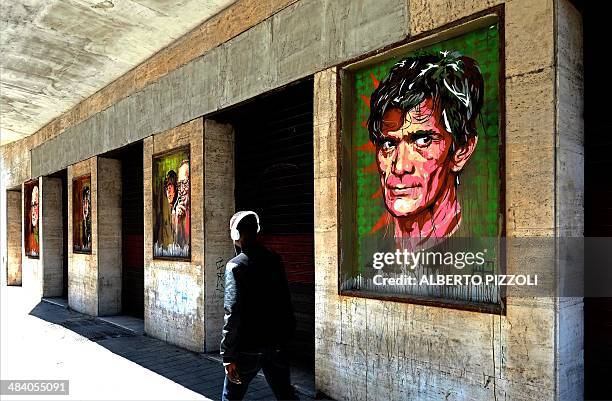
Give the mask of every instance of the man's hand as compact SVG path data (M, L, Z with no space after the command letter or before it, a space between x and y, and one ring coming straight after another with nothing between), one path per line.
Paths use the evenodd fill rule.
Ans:
M237 384L242 384L241 380L239 376L237 367L235 363L234 362L230 362L228 363L224 363L225 373L228 378L230 382Z

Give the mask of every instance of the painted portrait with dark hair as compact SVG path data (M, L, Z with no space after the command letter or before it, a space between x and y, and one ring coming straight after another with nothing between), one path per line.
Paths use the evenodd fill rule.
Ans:
M408 271L404 265L379 271L372 268L373 253L399 250L408 252L446 248L461 251L488 249L484 262L476 268L492 272L500 265L496 245L504 229L503 170L503 132L501 128L501 59L499 26L495 23L423 47L413 44L390 52L387 58L382 55L352 67L349 76L351 98L343 102L345 130L350 133L349 159L345 159L343 176L353 194L346 203L354 213L344 215L345 227L355 227L342 235L351 243L353 253L343 272L341 289L354 290L358 288L372 291L440 298L469 299L474 302L484 301L499 302L498 294L494 288L487 296L473 295L470 289L455 288L453 294L441 294L445 289L390 287L382 288L372 283L373 274L437 274L457 273L439 267ZM462 273L468 274L476 272L465 268Z
M73 225L72 229L73 235L73 252L80 253L90 254L92 250L92 211L91 176L87 175L73 180L72 194L73 214L72 219Z
M153 254L154 258L167 259L188 260L190 256L190 171L189 147L184 147L153 157Z
M477 61L456 51L445 50L407 57L397 62L379 83L370 98L370 113L368 119L369 138L375 149L376 166L380 179L380 188L382 199L393 225L393 236L425 239L450 236L459 229L462 219L460 202L457 195L461 174L475 150L478 142L477 121L484 97L484 81Z
M24 221L23 225L24 233L24 249L26 257L34 258L38 258L40 253L39 238L39 227L40 223L39 214L39 204L40 200L39 191L38 180L32 180L24 184Z

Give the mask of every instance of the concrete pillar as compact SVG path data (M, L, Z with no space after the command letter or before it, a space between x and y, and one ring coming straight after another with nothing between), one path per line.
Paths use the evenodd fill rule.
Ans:
M39 255L35 257L27 256L25 252L25 241L27 240L23 235L23 230L22 233L21 255L22 261L22 286L26 289L28 296L34 299L40 299L42 296L42 266L40 257L43 247L41 239L40 231L43 224L41 218L42 214L42 210L40 201L44 196L41 186L41 181L40 178L36 180L39 191ZM26 198L25 194L26 188L24 183L21 191L24 196L22 196L21 217L22 222L25 222L26 210L30 209L25 207Z
M149 335L196 352L204 352L204 310L205 306L204 297L204 201L203 178L204 174L203 157L203 118L198 118L177 127L145 139L143 144L144 194L144 278L145 282L144 315L145 332ZM157 259L153 259L153 216L152 161L154 155L172 150L188 145L190 149L191 245L191 257L190 261Z
M555 187L557 206L556 218L557 236L573 238L566 246L558 246L558 284L562 288L574 288L569 295L580 295L584 286L584 260L580 243L576 239L584 236L584 93L582 19L581 15L568 0L558 0L555 4L556 19L557 63L556 75L557 79L556 120L557 141L556 146L556 183ZM557 400L582 400L584 396L584 306L583 297L563 295L557 302L558 314L556 321L556 344Z
M7 205L6 203L7 213L7 270L6 277L8 285L16 285L18 286L22 284L22 253L21 248L23 231L22 228L21 196L22 192L18 190L10 190L6 192Z
M40 249L41 251L40 260L42 271L43 296L47 297L62 296L63 262L63 233L62 210L62 182L60 178L42 177L40 181L40 225Z
M121 290L122 256L121 225L122 221L121 206L121 162L117 160L95 157L68 167L68 257L69 261L68 274L68 302L70 307L80 312L95 316L114 315L121 312ZM73 195L74 179L90 174L91 206L91 230L92 242L90 254L73 252Z
M339 84L336 69L327 69L315 75L315 166L316 360L316 387L336 399L435 399L447 397L465 399L576 400L583 399L582 348L582 299L549 296L533 297L507 296L505 315L471 312L453 309L338 295L338 269L341 255L352 250L337 243L342 224L337 205L347 195L337 190L343 188L337 158L350 156L351 149L343 148L337 104ZM532 2L519 0L505 3L505 62L506 206L506 236L520 238L549 238L551 244L563 236L582 236L583 215L582 82L580 16L567 0ZM533 265L544 267L547 278L564 281L568 265L579 259L550 245L541 249L507 248L507 273L524 273ZM476 1L439 2L441 7L433 7L426 1L410 1L410 15L424 18L411 18L411 33L421 34L474 11L488 9L490 2Z
M211 120L204 120L204 193L209 195L205 197L205 273L205 321L206 329L205 348L207 352L219 350L223 321L224 275L225 263L234 256L233 242L229 236L229 221L235 209L234 189L235 185L234 160L234 131L232 126L228 124L221 124Z
M97 157L93 157L68 167L67 173L68 189L68 303L71 308L79 312L97 316L99 311L98 306L99 299L98 294L98 228L97 181ZM91 176L91 227L92 245L90 254L75 253L73 246L73 193L74 179L87 175Z
M122 195L121 160L98 158L97 169L98 169L97 194L98 219L97 223L98 237L98 314L102 316L119 314L121 310L122 266Z

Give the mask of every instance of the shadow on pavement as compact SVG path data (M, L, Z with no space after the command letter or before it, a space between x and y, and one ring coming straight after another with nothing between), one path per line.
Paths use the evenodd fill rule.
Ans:
M138 334L100 319L79 313L61 306L42 301L29 314L45 321L60 325L99 344L110 351L208 398L214 400L220 400L224 377L223 367L220 362L204 355L186 350L157 339ZM271 400L275 399L263 376L257 376L251 383L245 399L252 400ZM314 398L301 394L299 399L310 400Z

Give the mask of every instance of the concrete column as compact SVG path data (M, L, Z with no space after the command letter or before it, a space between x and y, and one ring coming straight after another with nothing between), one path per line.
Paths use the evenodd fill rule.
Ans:
M556 217L557 237L573 238L568 246L559 245L557 258L558 268L558 285L562 288L574 288L570 295L581 294L584 287L584 270L582 249L576 239L584 236L584 95L582 18L580 14L568 0L558 0L555 4L556 20L557 62L556 76L557 80L556 119L556 169L557 173L555 186L557 207ZM556 335L555 365L557 373L557 400L582 400L584 396L584 306L583 297L561 295L557 303Z
M62 182L60 178L42 177L40 188L40 249L41 251L40 260L42 267L42 273L43 296L47 297L58 296L62 296L63 262L63 233L62 210Z
M6 203L7 214L7 285L22 285L22 257L21 248L23 231L22 230L21 191L15 191L11 190L6 192L7 205Z
M221 124L211 120L204 120L204 174L205 212L205 300L206 304L205 311L205 351L211 352L219 349L223 319L224 277L225 263L234 256L233 242L229 236L229 221L235 209L234 189L235 185L234 160L234 131L232 126L228 124Z
M97 156L67 167L68 189L68 303L71 308L79 312L97 316L99 299L98 294L98 233L97 176ZM73 180L84 175L91 175L91 212L92 248L91 254L73 253Z
M98 210L97 228L98 232L98 315L118 315L121 311L122 263L122 197L121 160L98 158L97 202Z
M145 139L143 144L144 226L144 276L145 283L144 314L145 332L150 336L161 339L196 352L204 352L204 304L204 201L203 178L204 174L203 161L203 118L198 118L177 127ZM188 144L190 148L191 241L191 261L153 259L152 166L153 155L171 150Z
M25 253L25 239L22 232L21 254L22 264L22 285L32 299L40 299L42 296L42 267L40 255L43 249L43 245L39 231L39 257L28 257ZM42 214L42 209L40 206L40 200L44 197L41 188L41 181L39 177L38 181L39 195L39 227L42 228L43 223L41 218ZM22 195L21 217L21 221L24 221L26 211L25 202L26 197ZM21 194L25 194L25 184L22 184Z

